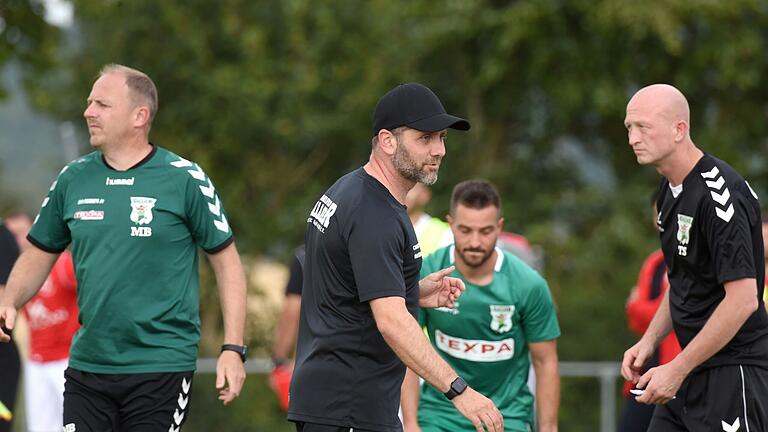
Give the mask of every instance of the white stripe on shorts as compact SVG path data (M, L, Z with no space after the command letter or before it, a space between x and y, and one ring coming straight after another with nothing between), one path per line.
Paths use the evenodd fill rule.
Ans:
M747 411L746 401L745 390L745 382L744 377L743 368L741 365L739 366L740 370L742 385L742 398L743 402L744 414L746 430L748 432L750 431L748 420Z

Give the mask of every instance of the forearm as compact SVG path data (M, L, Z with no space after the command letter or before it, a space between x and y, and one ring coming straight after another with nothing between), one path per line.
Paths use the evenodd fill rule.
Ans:
M756 287L745 294L744 292L726 291L726 296L716 308L702 329L672 362L681 368L686 374L721 350L735 335L758 306ZM749 278L749 285L755 286L755 281Z
M409 368L407 371L401 387L401 405L404 425L413 424L418 424L418 406L420 395L419 377Z
M447 392L453 380L458 376L430 345L417 321L408 313L403 298L390 298L375 299L370 302L378 328L386 342L403 362L407 366L441 392Z
M669 303L670 288L665 293L662 301L660 302L659 307L649 325L648 328L642 338L651 343L653 347L658 347L661 341L669 334L673 327Z
M553 361L546 361L534 366L536 377L536 395L537 417L540 432L549 432L558 430L558 416L560 397L560 392L559 369L557 358Z
M244 340L244 332L246 312L246 284L241 262L234 243L216 254L209 255L209 260L213 268L216 278L222 311L224 328L224 343L242 345Z
M295 294L290 294L285 297L281 314L276 327L272 349L272 355L277 358L284 359L290 358L294 348L297 334L301 297Z
M15 309L19 309L31 299L41 287L50 271L59 254L54 254L43 251L35 247L29 247L17 260L10 274L8 282L5 287L0 293L0 306L11 306Z

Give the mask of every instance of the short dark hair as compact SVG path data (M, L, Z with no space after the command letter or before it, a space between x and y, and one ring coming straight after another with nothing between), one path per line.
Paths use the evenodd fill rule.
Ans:
M475 179L458 183L454 188L452 194L450 208L451 214L454 214L456 207L460 204L466 207L476 209L482 209L492 205L496 207L501 215L501 199L497 190L494 185L485 180L479 179Z

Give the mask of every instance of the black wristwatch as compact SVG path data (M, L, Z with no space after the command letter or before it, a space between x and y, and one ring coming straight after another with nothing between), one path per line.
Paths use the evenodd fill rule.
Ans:
M450 384L450 389L446 392L444 394L450 401L465 391L467 387L467 383L460 377L458 377Z
M221 345L221 352L226 351L233 351L239 354L244 364L247 358L248 351L247 346L243 345L227 344Z

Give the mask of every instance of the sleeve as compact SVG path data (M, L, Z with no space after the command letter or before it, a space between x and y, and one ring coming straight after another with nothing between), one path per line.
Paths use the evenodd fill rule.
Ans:
M532 281L532 284L525 302L525 308L523 312L523 325L527 342L541 342L555 339L560 336L560 329L554 306L548 285L544 279L537 275Z
M303 267L301 262L298 256L294 255L290 266L289 275L289 279L285 291L286 295L292 294L297 295L302 295L303 273Z
M219 195L210 179L197 164L194 164L194 170L189 170L198 174L187 177L185 192L187 223L195 242L208 253L217 253L225 248L235 240L228 222L224 208Z
M405 297L405 284L403 271L404 257L405 233L395 218L389 215L368 215L358 212L350 229L348 240L349 255L359 299L363 303L377 298L395 296Z
M39 212L27 237L30 242L37 247L47 252L54 253L59 253L65 250L71 241L71 233L64 217L64 209L66 188L66 184L62 177L63 177L69 166L66 166L60 173L58 179L54 181L45 199L44 199Z
M0 285L6 284L12 268L19 254L18 246L13 235L4 225L0 224Z
M752 209L744 195L732 187L726 187L718 197L726 196L727 191L731 198L722 205L715 201L714 194L708 193L702 200L700 207L703 233L712 256L713 263L718 283L723 283L744 278L755 278L757 273L754 266L755 260L753 255L752 234L750 219L759 224L759 215L751 215Z

